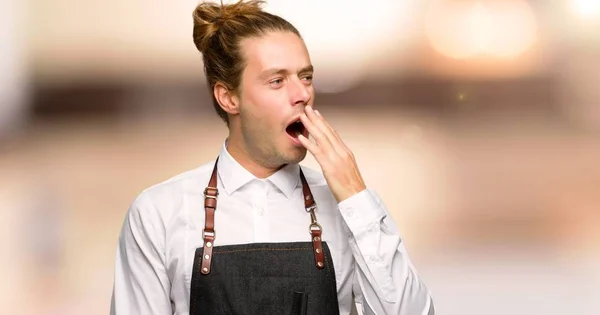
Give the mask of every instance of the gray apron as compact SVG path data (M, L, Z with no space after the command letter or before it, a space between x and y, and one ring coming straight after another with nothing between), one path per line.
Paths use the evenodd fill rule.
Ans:
M276 243L254 243L250 244L215 246L214 215L216 208L218 194L217 183L217 158L208 186L205 190L205 227L203 233L204 245L195 251L191 282L190 315L288 315L339 315L339 310L334 267L328 244L321 240L322 227L317 223L315 213L316 205L301 168L300 172L306 211L311 217L308 231L311 238L304 242Z

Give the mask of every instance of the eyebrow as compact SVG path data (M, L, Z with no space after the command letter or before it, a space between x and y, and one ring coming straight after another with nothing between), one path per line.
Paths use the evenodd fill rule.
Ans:
M260 74L259 78L264 79L265 79L270 76L276 74L287 74L290 72L286 69L280 68L271 68L264 71ZM305 73L314 72L314 68L313 65L309 65L299 70L297 73L302 74L300 73Z

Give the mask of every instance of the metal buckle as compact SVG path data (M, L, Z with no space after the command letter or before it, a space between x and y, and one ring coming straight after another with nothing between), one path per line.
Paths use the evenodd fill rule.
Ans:
M322 228L320 224L315 222L316 223L311 223L311 225L309 227L309 232L312 236L312 232L315 231L322 231Z
M211 238L216 238L216 232L214 231L209 231L203 230L203 238L206 238L207 235L213 237Z
M219 192L217 188L215 187L206 187L204 191L204 196L207 198L218 199L216 198L219 194ZM209 195L208 194L208 190L211 189L215 190L215 196Z
M306 208L306 212L310 212L316 210L317 207L315 203L314 205Z

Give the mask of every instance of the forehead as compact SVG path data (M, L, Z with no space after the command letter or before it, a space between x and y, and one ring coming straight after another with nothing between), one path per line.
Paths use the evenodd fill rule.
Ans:
M306 67L311 64L309 54L303 40L298 36L290 32L270 32L262 36L247 38L240 42L240 47L246 63L246 67L245 72L249 75L258 75L265 70L275 68L284 69L293 72Z

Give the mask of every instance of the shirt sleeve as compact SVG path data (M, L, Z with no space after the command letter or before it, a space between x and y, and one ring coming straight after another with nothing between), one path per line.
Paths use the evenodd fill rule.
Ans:
M135 314L154 315L162 315L173 314L170 299L170 280L166 272L164 249L165 228L156 210L142 193L133 203L128 210L119 238L116 256L114 283L110 311L110 315L131 315Z
M338 206L341 214L350 231L350 245L355 259L353 277L353 291L356 302L362 310L363 314L392 315L431 315L435 313L431 293L419 277L410 259L396 225L378 195L371 189L367 189L341 202Z

